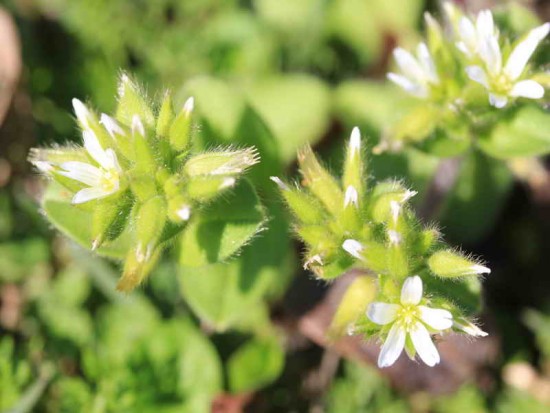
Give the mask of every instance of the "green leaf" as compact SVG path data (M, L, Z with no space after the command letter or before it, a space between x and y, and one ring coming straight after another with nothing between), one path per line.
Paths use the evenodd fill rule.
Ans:
M367 127L368 130L364 131L376 135L408 113L417 103L391 84L371 81L354 80L344 82L338 86L334 94L334 108L337 114L343 118L347 124Z
M72 194L62 186L52 181L48 185L42 201L42 207L48 220L61 232L85 248L90 249L92 245L93 238L91 225L93 212L77 207L71 203ZM95 251L100 255L120 259L124 258L131 245L132 233L128 227L117 239L102 246Z
M495 157L503 159L518 157L525 157L542 155L550 153L550 115L547 111L537 106L532 105L524 106L514 112L510 118L504 121L500 121L493 129L482 135L478 142L481 149L489 155Z
M503 163L487 157L482 153L473 151L464 159L454 185L441 208L439 218L441 225L445 230L446 236L456 242L474 242L487 233L492 227L511 187L513 180L508 168Z
M180 262L181 266L197 267L226 260L237 252L261 229L265 219L265 213L253 188L247 181L243 179L227 197L220 198L205 208L190 222L181 235L180 250Z
M270 337L266 338L255 338L249 341L232 354L227 364L229 381L229 386L232 392L242 392L256 390L269 384L276 380L281 373L284 366L284 350L276 337Z
M297 74L262 79L252 84L250 88L245 91L252 106L265 122L278 142L282 161L286 163L293 161L296 156L296 150L308 143L312 145L321 139L328 125L331 106L329 89L326 85L313 76Z

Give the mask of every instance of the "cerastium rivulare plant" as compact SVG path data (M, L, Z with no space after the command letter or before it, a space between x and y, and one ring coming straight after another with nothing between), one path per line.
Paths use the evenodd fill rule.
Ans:
M49 149L32 149L29 160L45 175L51 179L43 203L44 213L54 225L87 247L102 254L124 259L124 270L117 289L128 292L141 283L157 262L162 252L191 221L205 213L203 209L221 195L233 189L246 170L258 162L260 158L255 148L217 148L198 154L193 148L193 98L189 98L180 110L173 110L171 95L166 93L159 104L150 104L144 92L126 75L121 75L118 92L118 106L114 115L98 114L77 99L72 100L84 146L71 145Z
M378 337L384 341L378 362L380 368L392 365L404 349L411 360L417 354L424 363L432 367L441 360L430 335L454 331L475 336L487 335L468 318L475 309L475 302L479 295L479 275L491 273L489 269L476 260L448 247L440 238L439 232L432 226L423 226L410 207L408 202L416 193L396 181L382 182L370 185L367 175L366 160L363 154L359 129L355 128L348 144L341 179L334 177L323 167L309 146L298 152L298 158L302 187L286 183L277 177L272 177L295 218L294 232L307 246L303 265L321 279L332 281L354 267L367 270L371 275L356 279L345 294L336 315L336 323L344 323L344 330L367 338ZM357 296L363 301L357 305Z

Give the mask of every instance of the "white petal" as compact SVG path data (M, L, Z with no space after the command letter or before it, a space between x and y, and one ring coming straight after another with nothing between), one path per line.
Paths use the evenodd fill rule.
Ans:
M469 56L476 51L477 41L476 31L474 26L471 20L463 15L459 22L459 32L462 42L458 42L464 46L459 48Z
M494 35L494 23L492 14L490 10L484 10L479 13L476 22L477 35L479 39L487 38Z
M100 169L92 165L86 163L75 161L69 161L71 162L66 162L60 165L64 170L57 172L61 175L76 180L85 184L89 186L98 186L100 182L102 177L102 173Z
M115 138L115 135L120 135L124 136L125 132L115 119L103 113L100 118L100 122L105 128L109 134L112 138Z
M96 135L93 131L89 130L85 130L83 133L84 146L90 156L100 165L104 168L108 169L110 165L110 160L101 146L98 140Z
M443 330L447 329L451 327L453 323L452 319L452 315L449 311L442 309L434 309L424 306L419 306L420 314L420 319L425 323L432 328L436 330Z
M523 71L529 59L534 52L540 42L547 36L550 29L550 23L546 23L530 31L526 38L515 47L508 58L506 63L505 70L509 77L513 80L517 79Z
M392 304L377 302L369 304L367 311L367 317L376 324L383 325L389 324L395 320L398 309L399 310L400 306L396 304Z
M509 94L510 96L517 97L523 97L533 99L539 99L543 97L545 92L544 87L537 82L533 80L524 80L516 83L513 87Z
M428 92L427 88L423 85L412 81L407 78L407 77L393 73L388 73L387 78L402 88L409 93L417 97L421 98L425 98L428 96Z
M418 305L422 297L423 289L422 281L419 276L407 277L402 287L401 296L401 304L407 304Z
M351 239L348 239L343 242L342 247L344 250L354 257L364 261L364 257L362 257L361 252L364 248L362 244L359 242L355 240Z
M493 94L494 93L490 93L489 96L489 101L491 105L497 108L501 108L505 107L508 101L507 97Z
M488 81L487 76L485 72L482 67L478 66L469 66L465 69L469 78L474 81L481 84L482 85L486 88L488 88Z
M402 73L410 79L422 83L425 79L425 75L423 70L421 66L413 56L412 54L399 47L394 50L393 54L396 61Z
M435 84L439 83L439 78L436 69L435 64L428 48L426 44L422 42L418 45L417 49L417 53L418 59L422 67L424 72L424 76L430 81Z
M121 174L122 170L118 161L116 154L113 149L109 148L105 151L108 161L109 167L107 168L106 166L106 169L111 169L115 170Z
M76 193L72 200L72 204L78 204L105 197L111 194L113 192L108 192L101 188L97 187L91 187L83 189Z
M502 57L500 47L498 43L498 39L494 36L491 36L485 39L480 39L480 53L481 57L485 63L488 71L494 76L500 74L502 67Z
M382 368L390 366L395 362L402 352L405 344L406 333L404 329L400 327L395 323L390 330L388 335L379 355L378 362L378 366Z
M78 99L74 98L72 101L73 108L78 120L84 128L89 128L90 126L89 122L91 116L90 112L86 106Z
M432 367L440 362L440 357L436 347L435 346L426 327L421 323L417 322L410 333L410 337L417 352L422 361L429 366Z

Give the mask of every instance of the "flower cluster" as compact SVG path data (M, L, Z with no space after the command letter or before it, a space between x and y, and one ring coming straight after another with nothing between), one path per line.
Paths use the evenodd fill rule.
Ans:
M529 61L539 44L550 32L550 22L533 29L510 46L509 39L501 34L494 22L492 12L484 9L473 19L463 13L450 3L445 3L444 8L449 26L447 31L451 37L444 37L444 31L428 13L426 19L429 36L438 39L431 42L431 48L424 43L419 44L416 58L401 48L394 49L394 56L401 73L389 73L388 78L409 93L417 97L427 99L431 98L433 90L439 88L446 89L438 73L448 72L449 60L445 58L454 54L456 64L463 69L469 79L487 90L489 104L497 108L503 108L512 100L519 98L538 99L544 97L544 87L534 79L528 68ZM461 97L450 93L452 99L456 102L460 101ZM448 89L454 89L453 80L448 80ZM441 44L445 44L445 52L439 52ZM467 85L461 84L459 89L464 89Z
M129 232L132 240L125 262L125 269L118 286L120 290L130 290L140 283L155 264L168 240L184 228L187 223L202 207L236 184L237 180L250 167L260 161L255 148L235 149L221 149L197 154L193 152L192 115L195 103L192 97L187 100L180 111L174 112L168 92L156 110L148 104L143 92L124 74L120 80L118 108L114 117L104 114L98 115L77 99L73 99L73 107L82 133L83 147L70 146L62 148L31 150L30 160L41 172L68 190L70 203L90 214L92 231L89 247L100 252L102 247L116 241L124 231Z
M307 246L303 266L322 279L329 280L339 277L354 266L365 269L376 279L375 283L352 283L349 288L374 288L371 302L365 302L361 313L349 315L347 330L362 334L366 337L379 337L385 340L379 359L379 367L386 367L394 363L403 350L413 359L416 354L430 367L439 362L439 355L431 339L431 334L440 334L452 330L476 336L485 335L467 317L472 311L461 305L458 292L466 285L479 282L477 276L491 272L487 267L450 249L440 240L438 231L431 227L423 227L409 206L409 201L416 193L396 181L382 182L368 187L365 168L366 161L361 150L361 139L359 128L354 128L348 145L341 179L336 179L321 165L308 146L299 152L298 159L303 187L288 184L277 177L272 177L295 218L295 231ZM454 283L452 288L440 287L451 278ZM423 283L430 294L423 298ZM341 307L346 305L344 296Z

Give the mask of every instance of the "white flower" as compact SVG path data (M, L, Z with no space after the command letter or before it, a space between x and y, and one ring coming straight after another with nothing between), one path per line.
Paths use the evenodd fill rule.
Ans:
M510 98L523 97L533 99L541 99L544 95L544 87L532 79L520 79L531 56L541 41L546 37L550 30L550 23L545 23L529 32L525 38L515 46L504 65L497 35L488 35L481 39L478 48L478 55L484 65L467 66L466 71L470 79L484 86L489 92L489 100L491 105L498 108L505 107Z
M58 173L69 178L80 182L88 186L76 193L72 200L73 204L83 203L91 200L105 197L119 191L121 170L115 152L111 149L103 150L95 134L90 130L83 130L84 146L87 152L97 165L78 161L73 161L63 162L60 166L62 169Z
M421 277L416 276L406 278L403 285L399 304L395 304L376 302L370 304L367 311L368 318L377 324L382 325L392 324L387 337L382 347L378 360L378 366L381 368L390 366L395 362L402 352L409 338L414 349L406 348L407 353L412 360L416 352L424 363L431 367L440 362L440 356L430 336L430 331L437 332L451 328L453 324L452 315L449 311L441 309L433 309L420 304L422 297L423 289Z
M495 27L492 14L489 10L483 10L478 15L475 24L467 16L463 16L459 19L457 34L459 39L456 43L456 45L468 58L473 59L480 54L483 45L492 37L496 38L498 41L498 31Z
M387 74L388 79L395 83L409 93L420 98L427 98L430 94L432 86L439 84L439 79L433 59L428 48L425 43L420 43L417 48L417 56L416 58L409 52L401 48L396 48L393 52L394 57L400 70L401 74L391 73Z
M352 256L358 259L363 261L365 260L361 253L363 251L364 247L359 241L351 239L347 239L343 242L342 247L343 249Z

